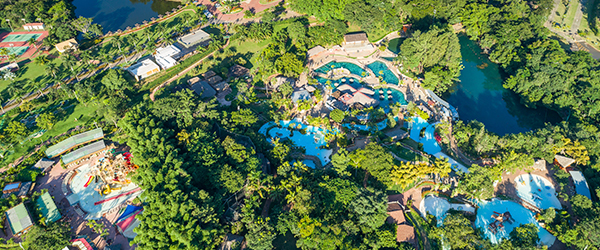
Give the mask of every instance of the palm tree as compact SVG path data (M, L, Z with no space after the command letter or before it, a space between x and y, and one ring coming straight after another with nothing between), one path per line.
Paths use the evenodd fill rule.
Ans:
M7 57L10 52L7 48L0 48L0 57Z
M29 45L34 45L34 46L37 50L37 46L36 43L37 43L36 39L32 37L33 38L31 38L27 41Z
M147 43L152 43L150 36L151 35L154 33L149 29L151 28L148 27L146 28L142 31L143 35L145 35L147 39Z
M91 59L92 61L92 56L90 52L87 50L85 51L84 51L80 54L80 58L85 64L89 66L90 62Z
M124 39L120 36L117 36L113 37L112 43L116 44L118 46L119 52L120 52L123 57L123 52L121 48L122 43L123 45Z
M74 66L76 66L76 60L73 56L69 54L65 54L65 55L63 58L65 66L69 68L71 73L74 74L77 80L78 82L79 80L78 75L75 70Z
M41 55L37 57L32 61L38 65L44 65L48 63L50 61L46 55Z
M52 75L53 78L56 79L56 73L58 72L58 68L55 64L51 63L48 63L45 68L46 74L51 75Z

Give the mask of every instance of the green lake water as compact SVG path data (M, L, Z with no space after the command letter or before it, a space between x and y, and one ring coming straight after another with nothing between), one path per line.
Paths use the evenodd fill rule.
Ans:
M556 112L544 108L530 109L520 103L520 98L510 90L504 89L501 71L498 65L491 62L485 54L481 54L480 46L463 35L459 35L464 68L461 72L460 80L443 98L457 109L461 120L465 121L476 120L484 123L488 130L500 135L523 132L542 127L546 122L554 123L562 120Z

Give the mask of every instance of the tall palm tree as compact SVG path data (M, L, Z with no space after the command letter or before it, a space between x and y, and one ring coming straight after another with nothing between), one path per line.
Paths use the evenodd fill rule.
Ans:
M80 56L79 54L81 60L84 61L85 64L89 66L90 62L90 60L92 60L93 59L91 53L87 50L82 52L81 52Z
M50 61L46 55L41 55L37 57L32 61L38 65L44 65L48 63Z
M121 46L124 42L124 39L120 36L114 36L112 42L112 43L116 44L119 50L119 51L123 57L123 52L121 48Z
M150 30L150 27L146 27L142 32L144 36L145 35L147 39L147 43L152 43L150 36L154 33Z
M7 57L10 52L7 48L0 48L0 57Z
M56 73L58 72L58 68L55 64L51 63L48 63L45 68L46 74L51 75L52 75L53 79L56 79Z
M32 37L33 38L31 38L27 41L29 45L34 45L34 46L37 50L37 46L36 43L37 45L37 41L36 39Z

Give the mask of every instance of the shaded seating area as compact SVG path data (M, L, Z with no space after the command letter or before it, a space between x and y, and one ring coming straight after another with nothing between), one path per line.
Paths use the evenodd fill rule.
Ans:
M106 148L106 146L103 140L96 142L85 146L65 155L61 157L64 164L68 165L70 163L77 161L77 160L100 151Z
M73 148L79 145L98 140L104 138L103 132L101 128L96 129L81 133L70 137L50 147L45 151L46 155L50 158L60 155Z
M28 231L33 225L31 218L28 211L23 203L22 203L6 211L6 217L11 230L12 234L18 236Z
M49 193L45 191L45 193L36 199L36 204L38 208L38 209L44 218L46 218L46 222L54 222L62 218L62 216L59 211L53 199Z

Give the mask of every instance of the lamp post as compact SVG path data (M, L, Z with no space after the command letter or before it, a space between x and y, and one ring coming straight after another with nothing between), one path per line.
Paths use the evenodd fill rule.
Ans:
M8 23L11 29L11 33L12 32L14 31L10 22L10 19L6 19L6 20Z

